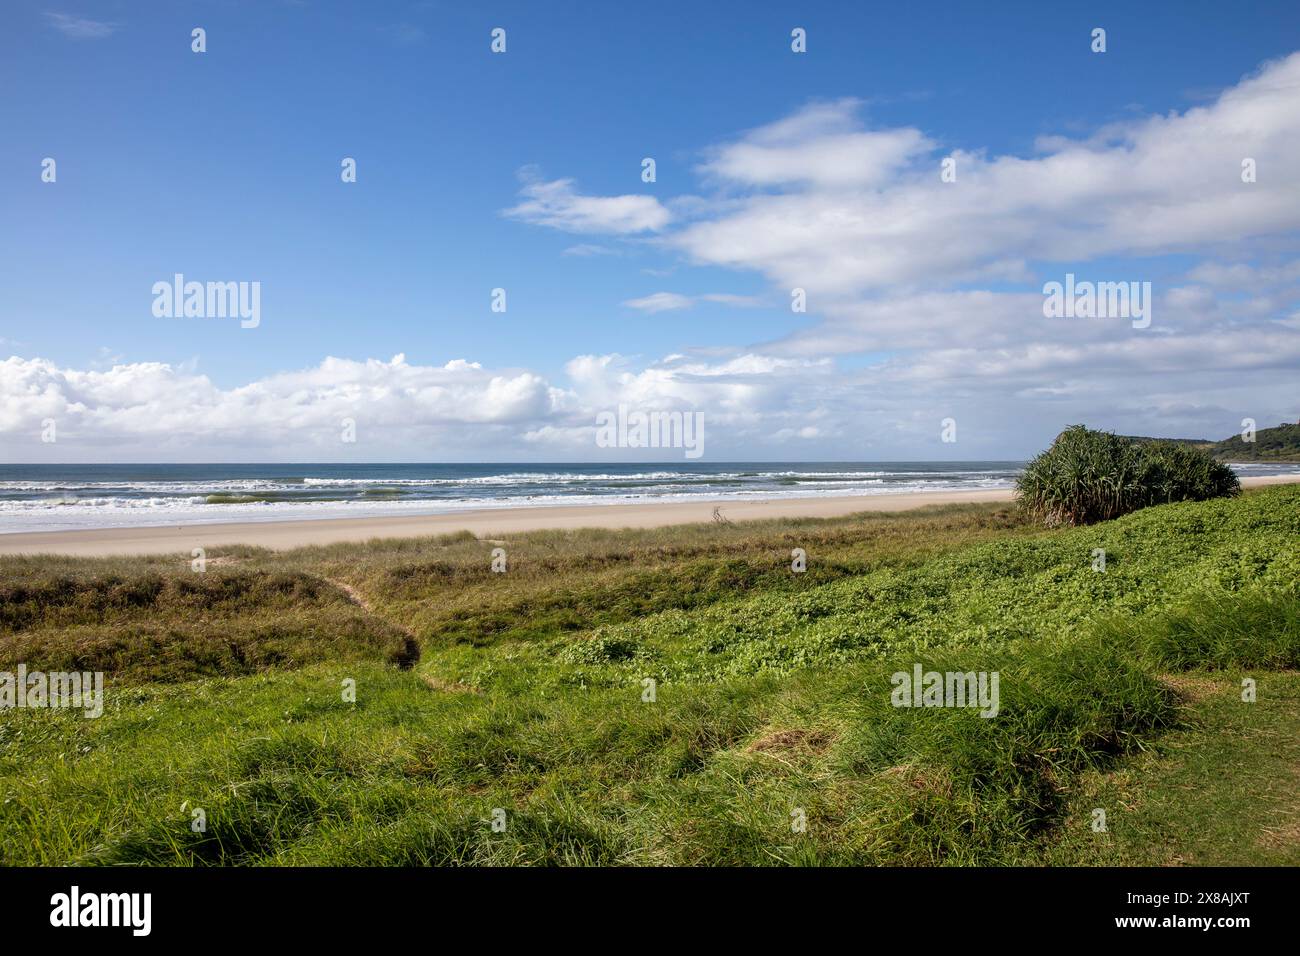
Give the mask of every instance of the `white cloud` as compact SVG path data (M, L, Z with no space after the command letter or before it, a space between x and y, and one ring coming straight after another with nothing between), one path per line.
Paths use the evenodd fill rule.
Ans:
M47 12L45 15L52 26L67 36L77 39L98 39L108 37L118 29L118 25L114 23L98 21L78 16L55 12Z
M688 309L693 305L693 300L689 296L668 292L658 292L644 297L625 300L622 305L652 314L665 311L674 311Z
M613 255L619 255L618 250L596 244L581 243L569 247L563 250L562 255L568 256L587 257Z
M523 201L503 213L508 216L525 222L547 226L571 233L630 234L661 230L670 223L670 213L652 196L629 194L614 196L588 196L577 193L572 179L545 181L536 178L535 171L526 169L520 173L526 182L520 191Z
M1300 53L1274 63L1230 89L1211 105L1112 126L1085 140L1052 139L1049 153L1029 158L957 152L957 182L940 181L940 153L918 129L862 130L855 122L852 102L816 106L718 149L705 169L737 188L780 184L779 192L759 191L710 218L690 224L669 238L698 263L759 270L780 288L802 287L821 297L847 296L899 287L1006 277L1022 270L1027 260L1076 261L1108 256L1230 249L1233 243L1295 231L1300 225L1300 178L1290 174L1300 163ZM1242 160L1257 161L1258 182L1242 183Z
M1291 285L1300 284L1300 259L1278 265L1268 266L1256 266L1244 263L1225 263L1209 261L1198 264L1188 272L1188 279L1212 286L1218 289L1239 290L1259 289L1280 285Z
M764 304L758 297L723 293L708 293L697 296L698 300L741 308L758 307Z
M829 413L824 435L861 436L867 453L879 441L886 455L920 443L933 454L1025 451L1041 446L1070 421L1156 434L1223 437L1246 415L1267 422L1295 416L1286 396L1300 363L1300 261L1294 260L1300 216L1300 107L1300 53L1262 67L1204 107L1112 125L1082 139L1046 138L1032 157L942 151L918 129L869 130L859 120L855 101L816 104L710 151L702 172L722 190L716 202L660 241L685 251L696 264L760 272L782 296L797 286L808 291L809 313L789 334L750 351L809 359L866 354L866 360L812 380ZM1152 281L1153 327L1136 331L1124 320L1043 318L1041 284L1070 270L1095 281ZM941 417L950 414L966 423L962 449L942 449L928 443ZM1155 256L1187 254L1199 261L1183 276ZM957 183L940 180L940 159L957 157ZM1256 160L1258 181L1242 182L1242 159ZM772 437L794 438L800 431L777 428Z
M824 356L745 350L709 357L677 353L649 363L617 354L575 356L556 382L528 369L493 369L462 358L430 366L410 365L401 354L387 361L328 358L316 366L223 388L195 370L158 363L120 364L108 370L65 369L45 360L13 358L0 363L0 452L11 460L103 460L108 453L124 460L244 460L269 457L308 460L355 453L365 459L630 460L628 453L595 446L595 415L623 404L639 409L704 412L710 460L740 460L791 455L808 458L1011 457L1030 454L1074 420L1130 432L1222 438L1246 415L1268 423L1294 419L1293 387L1300 356L1300 329L1276 321L1245 330L1227 322L1177 334L1091 335L1058 342L983 343L977 335L936 348L884 356L860 367L846 367ZM949 415L959 420L958 446L940 444L940 422ZM41 422L50 417L58 423L58 446L40 444ZM344 418L357 421L357 446L339 445Z
M164 440L175 445L193 444L211 448L273 446L283 442L326 444L336 440L344 418L355 418L359 428L385 430L396 436L431 429L514 425L550 417L563 405L563 394L529 371L486 371L478 364L455 359L442 367L411 366L400 354L389 361L327 358L314 368L278 374L234 388L219 389L203 374L161 363L118 364L107 370L64 369L46 360L14 357L0 363L0 433L13 440L35 437L44 418L56 419L61 443L111 445L120 441Z
M651 314L666 311L678 311L691 308L698 302L706 302L737 307L753 307L763 304L755 297L723 293L711 293L689 296L677 293L661 291L647 296L623 301L621 305Z
M530 370L494 370L460 358L438 366L410 365L402 354L387 361L326 358L319 365L222 389L197 371L161 363L119 364L107 370L63 368L47 360L13 357L0 363L0 446L12 460L48 460L52 454L82 460L102 460L106 450L140 459L206 460L269 456L311 458L357 450L376 458L552 456L558 453L619 459L620 451L603 452L594 444L596 413L624 404L646 410L702 411L719 447L744 448L747 441L768 441L768 423L795 430L806 427L816 412L802 408L801 388L830 369L823 361L742 354L714 362L677 356L643 365L619 355L577 356L564 367L568 381L558 387ZM41 425L47 417L56 421L59 441L51 447L40 442ZM356 421L356 449L339 444L344 419Z
M714 149L701 171L725 180L756 186L804 183L830 187L854 187L879 185L889 180L907 163L935 147L915 128L867 132L854 129L853 115L860 105L857 100L842 100L835 103L810 106L791 117L758 129L740 141Z

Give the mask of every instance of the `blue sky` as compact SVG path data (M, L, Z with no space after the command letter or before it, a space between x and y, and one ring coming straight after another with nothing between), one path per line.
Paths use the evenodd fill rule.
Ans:
M384 391L384 371L365 373L366 360L436 371L403 373L409 400L391 408L362 399L374 458L589 459L590 412L612 402L699 407L718 423L709 458L1002 457L1029 453L1082 415L1103 427L1223 437L1246 415L1297 418L1279 386L1293 375L1295 221L1223 207L1222 245L1212 224L1123 242L1113 235L1080 244L1032 237L1070 231L1045 198L1002 258L887 271L820 260L819 222L897 214L908 230L930 213L890 190L949 155L1041 161L1066 141L1105 151L1106 129L1118 128L1140 166L1143 138L1174 137L1158 119L1213 107L1222 93L1300 49L1300 8L1293 3L1041 4L537 4L277 2L7 4L0 41L0 287L0 358L47 364L9 368L11 412L0 421L13 460L31 460L37 420L48 414L68 424L62 454L93 461L161 447L174 458L327 457L340 396L324 395L317 409L285 396L281 375L316 370L289 390ZM951 369L981 367L981 341L928 377L926 355L953 344L940 321L920 338L891 338L887 322L848 318L888 300L909 315L942 294L1032 295L1068 270L1099 279L1147 279L1201 316L1165 326L1167 340L1266 323L1271 365L1197 367L1221 342L1150 357L1151 382L1115 366L1094 333L1051 348L1093 350L1091 361L1059 368L1004 367L1035 338L1004 342L981 387ZM260 281L263 319L255 330L222 320L155 318L150 287L178 272L192 279ZM1294 130L1271 112L1260 133L1274 206L1295 197ZM1187 275L1214 266L1268 271L1267 302L1244 316L1222 306L1259 293ZM788 228L811 233L798 249L735 241L774 221L758 207L784 197L796 203ZM815 171L845 160L838 140L883 171L863 182ZM612 198L646 196L649 228L611 226ZM791 263L806 263L809 312L790 313ZM777 139L781 163L807 163L812 173L746 165ZM971 423L956 446L937 444L944 409ZM510 395L482 396L486 411L459 417L445 410L503 382ZM1199 201L1198 179L1166 197L1143 192L1152 208ZM988 222L1018 214L1013 188L1001 179ZM159 433L151 402L194 407ZM473 381L444 382L453 359L480 366ZM602 375L573 375L579 356L606 357ZM771 124L812 115L791 141ZM230 399L246 388L276 394L263 405ZM937 298L929 303L958 327L966 313ZM791 28L808 30L808 53L790 52ZM358 183L340 182L341 158L357 159ZM492 28L507 29L507 53L489 52ZM1102 185L1081 203L1100 209L1114 198ZM489 311L492 288L507 289L507 313ZM40 181L41 158L57 159L57 183ZM1107 52L1090 52L1089 31L1106 28ZM207 30L207 53L190 51L193 27ZM641 159L656 159L657 183L641 182ZM674 309L627 305L660 294ZM598 200L594 217L576 212L585 196ZM1012 310L989 327L1029 320ZM359 365L322 370L327 356ZM941 248L943 231L913 248Z

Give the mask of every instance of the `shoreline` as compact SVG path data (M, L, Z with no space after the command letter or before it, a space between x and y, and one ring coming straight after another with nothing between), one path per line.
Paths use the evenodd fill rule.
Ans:
M480 538L536 530L651 528L711 521L715 506L731 522L783 518L830 518L862 512L899 512L932 505L1010 502L1015 492L1009 488L809 498L764 499L749 501L718 499L678 502L481 509L448 514L213 523L172 526L128 527L0 534L0 556L39 555L94 557L184 553L188 557L192 548L243 545L279 550L382 538L401 538L440 535L468 530ZM1243 488L1300 482L1300 474L1242 478Z

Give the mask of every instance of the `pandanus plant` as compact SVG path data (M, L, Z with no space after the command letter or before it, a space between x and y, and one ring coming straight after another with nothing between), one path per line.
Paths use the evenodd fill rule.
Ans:
M1110 519L1150 505L1237 495L1241 487L1232 470L1195 447L1173 442L1130 439L1076 425L1063 430L1051 447L1030 461L1016 484L1021 507L1050 526L1086 524Z

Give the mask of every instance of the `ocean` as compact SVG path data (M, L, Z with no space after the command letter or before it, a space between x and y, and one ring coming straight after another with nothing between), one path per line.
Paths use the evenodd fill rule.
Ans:
M468 509L668 501L769 499L1010 488L1023 463L1011 461L964 462L704 463L573 464L569 463L491 464L114 464L72 465L0 464L0 533L246 521L452 513ZM1300 465L1234 465L1240 476L1300 472Z

